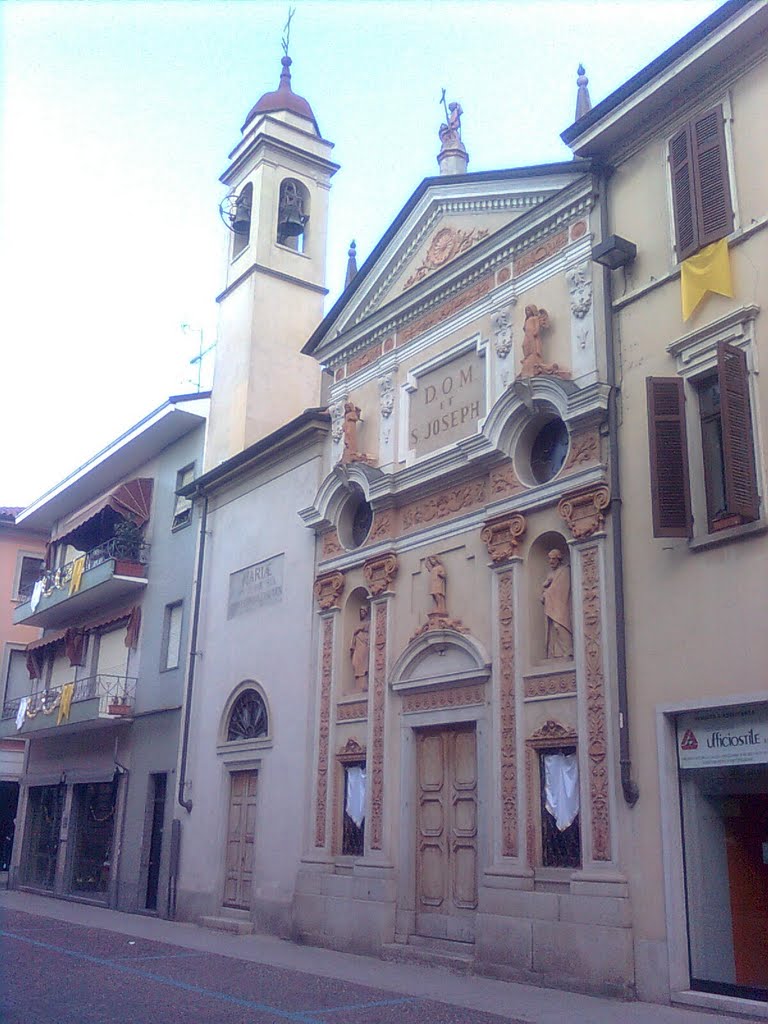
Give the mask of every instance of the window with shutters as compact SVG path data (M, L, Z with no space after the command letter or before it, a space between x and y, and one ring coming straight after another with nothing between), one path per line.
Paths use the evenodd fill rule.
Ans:
M672 193L676 250L678 260L683 261L703 247L728 235L733 230L734 224L723 106L720 105L702 114L698 115L680 129L669 141L669 159Z
M695 522L698 534L711 534L758 520L760 510L747 355L743 348L720 339L714 351L713 365L687 382L678 377L647 379L651 495L654 537L693 537ZM691 503L692 482L704 484L693 489L702 493L701 509ZM700 438L700 446L689 459L689 435L687 420L691 426L690 436L694 446ZM692 430L697 417L699 430Z
M172 524L172 530L177 530L183 527L188 526L191 521L193 503L191 498L177 494L174 509ZM177 473L176 488L177 492L191 483L194 479L195 468L192 464L183 468Z

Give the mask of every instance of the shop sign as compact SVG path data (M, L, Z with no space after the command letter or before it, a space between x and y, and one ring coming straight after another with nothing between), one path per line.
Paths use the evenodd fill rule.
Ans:
M680 768L712 767L745 764L768 763L768 709L764 704L753 708L731 709L719 709L680 716L677 721L677 743Z
M284 556L280 554L231 574L229 580L229 588L227 618L230 619L253 609L281 602L283 597L283 568Z

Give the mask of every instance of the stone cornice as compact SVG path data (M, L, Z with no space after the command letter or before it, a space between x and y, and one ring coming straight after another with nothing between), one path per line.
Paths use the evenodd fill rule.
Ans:
M456 293L486 273L494 272L497 267L513 260L516 255L532 247L541 240L562 230L570 221L586 216L593 204L593 187L591 178L585 176L515 220L409 289L369 315L360 314L353 324L345 325L331 341L318 347L313 354L324 364L333 367L370 347L376 341L401 329L450 295Z

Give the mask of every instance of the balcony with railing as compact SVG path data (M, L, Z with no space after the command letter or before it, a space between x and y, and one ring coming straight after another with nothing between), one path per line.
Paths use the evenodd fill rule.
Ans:
M149 546L134 540L115 536L93 548L77 558L57 568L46 570L28 591L20 594L22 603L15 609L13 623L50 628L67 625L76 617L115 600L133 596L147 585L147 571L149 556Z
M6 701L3 705L0 720L0 737L37 735L47 732L68 731L76 727L91 728L133 718L137 679L133 677L100 673L75 681L68 715L61 714L62 692L68 684L57 685ZM24 714L20 717L21 704L26 700Z

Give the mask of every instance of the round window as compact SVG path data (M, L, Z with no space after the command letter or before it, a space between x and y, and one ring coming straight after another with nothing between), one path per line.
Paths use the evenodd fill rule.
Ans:
M338 535L341 542L347 549L353 549L361 546L367 538L373 522L373 509L361 491L355 490L346 501L340 514L338 526Z
M558 418L546 422L538 432L532 442L530 453L530 463L531 471L536 483L546 483L555 477L562 467L567 454L569 443L568 431L564 422Z

